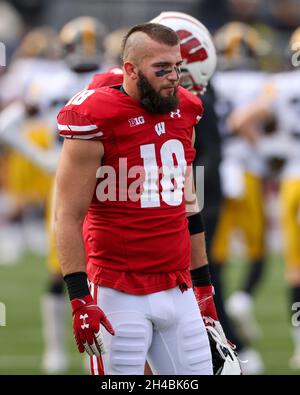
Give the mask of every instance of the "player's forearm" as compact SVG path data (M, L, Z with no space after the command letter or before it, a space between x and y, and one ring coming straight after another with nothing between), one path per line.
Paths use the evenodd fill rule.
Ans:
M9 147L24 155L24 156L46 172L54 173L58 158L58 153L54 150L45 150L33 144L28 140L26 139L21 131L22 125L26 118L25 115L25 106L19 102L15 102L6 107L0 114L0 141Z
M232 112L227 121L228 127L236 133L241 135L244 137L251 139L253 132L257 128L256 126L258 122L262 122L266 120L270 115L269 103L263 100L258 100L256 102L246 106L244 108L240 108Z
M34 145L28 141L19 132L17 136L12 134L6 134L0 135L0 139L3 143L16 151L24 156L34 164L43 170L50 174L54 174L58 160L59 155L57 151L53 149L46 150Z
M213 297L214 289L212 285L210 272L207 258L205 242L205 233L201 232L191 236L191 265L190 270L194 293L201 313L203 317L210 317L213 321L218 321L218 317L215 306Z
M83 239L82 232L82 219L75 219L67 215L61 214L57 214L55 222L55 228L56 240L58 252L59 259L61 266L63 276L71 273L82 272L86 272L86 259Z
M205 230L204 220L201 212L188 217L188 227L190 235L191 247L191 264L190 269L192 270L205 265L208 263L207 255L206 251Z
M190 270L193 270L206 265L208 264L208 260L206 250L205 236L205 232L203 231L204 232L194 234L190 236L191 244L191 261Z
M71 273L82 272L86 272L86 264L84 242L83 244L82 226L95 190L96 180L96 172L102 157L102 147L93 141L83 141L75 139L67 139L64 142L56 174L55 213L55 226L58 254L64 276Z
M24 104L18 101L17 101L10 104L1 111L0 116L0 131L1 135L5 131L9 131L10 128L14 128L15 125L19 125L24 121L26 113L26 110Z

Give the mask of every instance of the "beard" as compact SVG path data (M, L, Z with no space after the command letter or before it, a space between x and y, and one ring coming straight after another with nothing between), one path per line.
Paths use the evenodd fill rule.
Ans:
M162 97L158 91L157 93L144 74L140 71L138 73L139 79L137 83L137 87L139 91L141 105L148 111L152 113L159 114L166 114L178 108L179 103L179 99L177 94L178 88L174 85L174 93L166 97Z

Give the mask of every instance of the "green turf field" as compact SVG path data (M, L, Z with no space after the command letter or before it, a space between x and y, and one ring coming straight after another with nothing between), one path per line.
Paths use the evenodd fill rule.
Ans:
M46 283L46 272L44 262L42 258L27 255L18 264L11 266L0 266L0 301L6 304L6 327L0 327L0 374L42 374L41 366L41 356L43 347L40 312L40 298ZM268 271L263 285L256 295L256 312L263 331L263 338L255 344L260 351L266 366L266 374L291 374L300 373L291 371L288 366L288 360L292 351L292 344L289 333L289 318L286 307L287 303L286 292L283 281L283 263L279 257L269 259ZM66 318L69 336L68 345L71 356L71 365L70 374L84 374L83 363L83 357L77 352L72 336L70 313ZM235 263L228 266L226 270L227 289L228 293L238 287L239 279L243 273L245 268L242 263Z
M293 348L290 333L290 315L288 309L289 304L288 293L284 283L284 264L282 259L277 256L269 256L267 263L267 267L263 281L255 296L255 313L262 330L262 338L254 344L256 349L260 351L266 368L265 374L281 375L292 374L300 374L300 371L294 371L289 368L288 361L291 355ZM242 262L236 261L228 266L225 273L228 294L238 288L245 273L246 265Z
M0 266L0 301L5 303L6 307L6 327L0 327L0 374L43 374L41 367L41 358L43 347L43 342L41 326L40 305L40 298L47 283L46 267L43 259L30 255L24 257L17 265L11 266ZM66 333L70 334L68 341L68 346L71 356L71 365L70 374L82 374L86 373L83 368L83 356L77 352L76 346L72 339L71 314L71 309L69 314L67 314L66 321L69 328Z

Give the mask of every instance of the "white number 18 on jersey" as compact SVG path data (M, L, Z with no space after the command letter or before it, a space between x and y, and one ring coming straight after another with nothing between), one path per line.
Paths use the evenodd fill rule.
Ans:
M145 175L145 179L143 183L143 191L140 198L141 200L141 207L145 208L150 207L160 207L159 184L159 173L162 173L161 185L162 189L161 196L162 200L167 204L171 206L178 206L182 203L186 166L186 162L184 154L184 149L182 143L178 140L172 139L165 142L160 149L160 153L162 168L158 168L154 144L141 145L140 150L141 157L144 161ZM176 166L174 160L176 157Z

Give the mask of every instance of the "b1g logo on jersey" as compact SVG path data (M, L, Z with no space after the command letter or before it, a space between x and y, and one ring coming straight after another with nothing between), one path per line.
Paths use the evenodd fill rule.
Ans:
M132 118L128 120L130 127L132 127L140 125L145 123L145 121L143 116L139 116L139 117Z
M175 31L180 39L180 45L182 58L185 60L187 64L194 62L207 60L208 54L202 43L190 32L183 30Z

